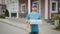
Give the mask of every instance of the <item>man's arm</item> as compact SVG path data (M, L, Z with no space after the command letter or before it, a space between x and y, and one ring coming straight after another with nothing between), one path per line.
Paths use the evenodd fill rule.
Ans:
M29 13L26 17L26 23L30 23L29 20L30 19L29 15L30 17Z

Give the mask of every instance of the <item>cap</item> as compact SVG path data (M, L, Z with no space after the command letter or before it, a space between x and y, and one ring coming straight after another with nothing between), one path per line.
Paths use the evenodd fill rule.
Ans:
M37 5L35 4L33 4L32 7L37 7Z

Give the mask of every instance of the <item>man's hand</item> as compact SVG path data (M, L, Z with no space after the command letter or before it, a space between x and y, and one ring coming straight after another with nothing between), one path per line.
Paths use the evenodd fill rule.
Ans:
M25 22L30 24L29 20L25 20L27 21Z
M30 24L30 22L29 21L25 22Z

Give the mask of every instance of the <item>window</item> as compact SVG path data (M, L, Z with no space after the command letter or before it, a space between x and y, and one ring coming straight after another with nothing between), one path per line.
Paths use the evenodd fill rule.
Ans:
M2 0L2 4L5 4L5 0Z
M17 17L17 13L11 13L11 17Z
M58 13L58 5L57 1L51 1L51 13Z
M52 11L56 11L56 3L52 3Z
M26 8L25 4L22 4L21 7L21 13L24 13Z

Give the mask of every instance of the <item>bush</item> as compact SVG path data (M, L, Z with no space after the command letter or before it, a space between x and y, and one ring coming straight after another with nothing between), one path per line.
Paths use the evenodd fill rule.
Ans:
M53 18L53 20L60 20L60 14L55 14Z
M0 19L1 18L5 19L5 16L4 15L0 15Z
M9 12L6 8L5 12L5 16L8 17L9 17Z
M54 30L60 31L60 26L56 27L55 26Z
M60 14L55 14L53 18L53 20L59 20L59 26L60 24Z
M53 20L59 20L59 27L58 25L55 29L54 27L54 30L59 30L60 32L60 14L55 14L53 18Z

